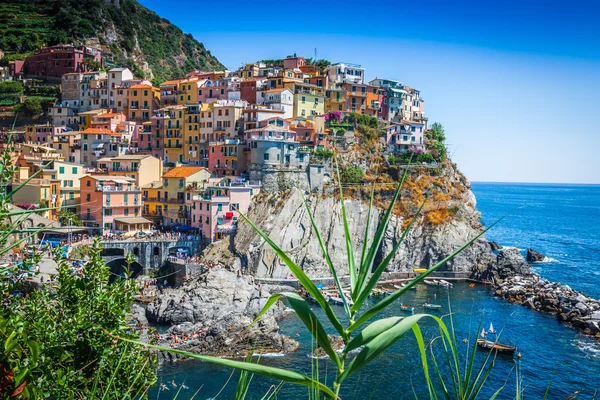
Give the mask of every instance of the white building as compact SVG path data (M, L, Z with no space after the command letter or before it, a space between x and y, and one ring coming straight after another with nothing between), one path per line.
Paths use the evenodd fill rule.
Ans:
M342 83L364 84L365 69L360 66L356 64L340 63L336 63L328 67L325 72L328 77L329 84Z
M263 104L274 110L283 111L283 118L291 118L293 115L293 92L287 88L277 88L258 92L257 93L257 104Z

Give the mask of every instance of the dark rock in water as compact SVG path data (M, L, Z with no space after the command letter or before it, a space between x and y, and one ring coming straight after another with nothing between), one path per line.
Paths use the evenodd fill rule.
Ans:
M529 262L539 262L544 261L545 257L546 258L544 254L540 253L533 249L529 248L527 249L526 260Z
M489 241L488 243L490 246L492 251L500 250L504 247L501 246L497 243L493 241Z

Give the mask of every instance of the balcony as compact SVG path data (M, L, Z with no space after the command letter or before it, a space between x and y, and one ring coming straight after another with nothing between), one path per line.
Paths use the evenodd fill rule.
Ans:
M142 211L142 216L147 217L162 217L163 215L162 211L156 211L152 212L146 211Z
M168 138L182 138L182 134L180 133L167 133L165 137Z
M183 146L182 144L178 144L168 145L168 144L163 147L166 149L171 149L182 148Z
M185 199L171 198L166 199L163 197L143 197L142 201L147 202L156 202L160 203L177 204L183 204L185 203Z
M99 191L104 193L119 192L141 192L141 188L137 186L96 186L96 191Z

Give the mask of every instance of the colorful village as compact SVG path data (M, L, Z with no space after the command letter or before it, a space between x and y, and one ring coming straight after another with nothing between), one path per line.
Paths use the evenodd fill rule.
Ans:
M364 68L357 64L337 63L322 66L294 54L277 63L259 62L245 64L235 71L191 71L181 78L164 82L157 88L148 80L136 78L128 68L106 68L100 50L62 45L39 50L22 62L11 61L8 73L16 79L25 74L60 80L62 100L48 109L47 124L18 127L9 134L16 136L13 157L18 170L14 185L25 184L12 201L18 206L42 203L53 210L46 212L46 218L57 220L60 209L67 210L80 218L86 228L95 235L132 235L139 231L180 229L194 231L206 245L235 232L240 212L247 212L254 197L262 191L275 192L283 181L309 191L319 191L332 175L331 166L323 156L349 147L354 141L353 122L357 115L369 116L384 128L388 154L425 153L424 134L428 127L420 91L395 80L376 78L367 82ZM99 70L89 71L89 65L96 65Z

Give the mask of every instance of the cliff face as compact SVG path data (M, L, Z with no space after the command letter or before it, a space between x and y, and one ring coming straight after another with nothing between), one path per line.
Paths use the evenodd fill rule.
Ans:
M387 271L411 271L415 268L428 268L454 251L481 231L480 214L477 210L475 198L464 176L450 163L445 163L443 168L434 171L420 166L412 170L403 190L398 208L388 226L383 243L377 255L378 261L389 253L418 207L424 194L432 198L426 204L423 215L415 223ZM248 216L297 263L312 277L326 277L330 275L302 200L302 193L297 189L293 189L285 195L270 196L254 203ZM348 274L346 250L340 202L332 189L331 195L312 195L308 198L310 207L320 232L325 241L334 265L340 274ZM283 278L288 274L287 268L264 241L247 224L241 223L233 242L234 250L251 273L258 277ZM469 272L487 265L495 258L488 243L482 238L475 243L446 265L443 270L459 272ZM360 260L368 210L368 202L357 198L350 193L345 202L356 260ZM385 211L383 207L373 208L368 237L373 239L377 226ZM377 203L382 206L389 204L391 190L387 189Z
M222 64L199 42L165 19L133 0L3 0L0 5L0 49L6 52L27 53L44 46L65 43L85 44L89 46L99 47L107 53L111 53L115 64L128 67L139 77L155 78L160 81L183 77L185 73L195 69L208 70L223 69Z

